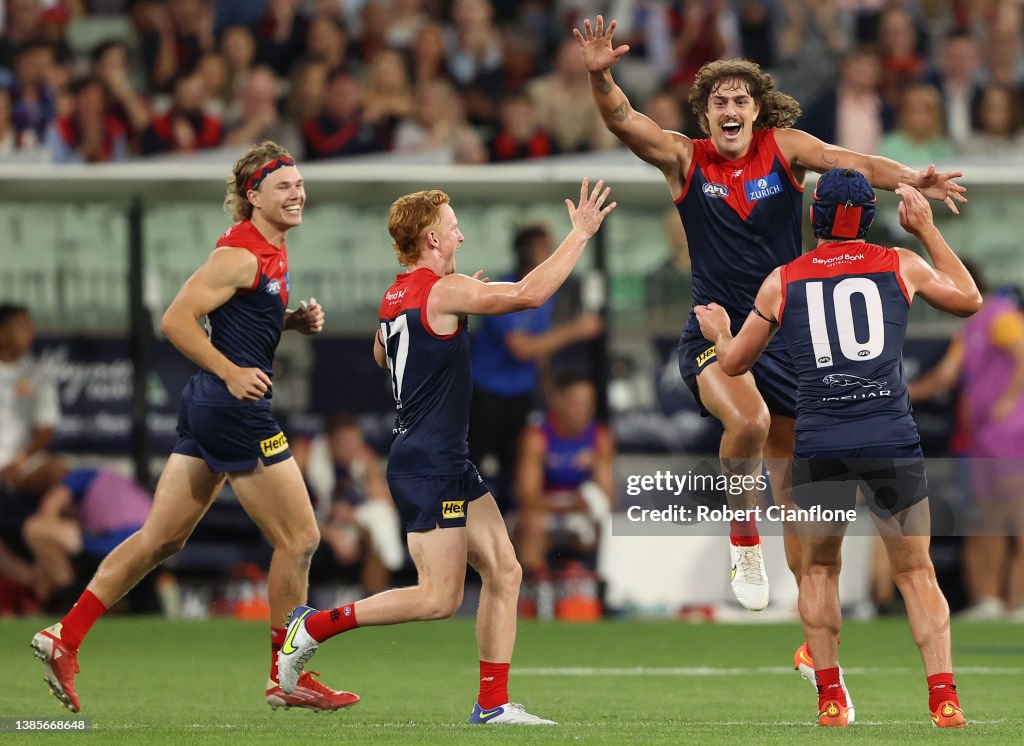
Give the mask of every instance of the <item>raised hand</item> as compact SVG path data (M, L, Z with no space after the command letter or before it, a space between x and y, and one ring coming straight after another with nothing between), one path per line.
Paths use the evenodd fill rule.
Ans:
M585 177L582 181L579 204L575 205L571 200L567 199L566 203L572 223L575 229L581 230L591 237L597 232L606 216L617 206L617 202L612 202L606 206L603 205L610 193L610 187L604 187L605 181L600 179L588 197L589 187L589 180Z
M969 200L963 194L968 190L952 180L962 176L963 172L937 172L934 163L924 171L918 173L918 177L913 185L927 198L943 201L955 215L959 213L955 200L964 204Z
M908 233L916 236L933 225L933 217L931 206L919 190L906 184L899 184L896 189L896 193L901 199L898 209L900 224Z
M574 27L573 32L580 46L582 59L588 72L599 72L610 69L613 64L624 54L629 51L629 46L624 44L616 48L612 47L612 38L617 22L613 19L605 30L603 16L598 15L596 19L596 30L592 28L589 19L584 20L584 33Z

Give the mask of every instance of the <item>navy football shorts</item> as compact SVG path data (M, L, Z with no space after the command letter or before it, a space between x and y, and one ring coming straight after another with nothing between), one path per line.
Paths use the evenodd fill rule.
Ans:
M177 427L178 439L172 452L203 459L212 472L217 473L249 471L255 469L261 460L267 466L290 458L291 454L287 439L272 414L267 400L249 401L234 400L214 401L201 397L197 399L195 392L201 385L195 376L184 389L179 407Z
M795 418L797 386L797 376L789 355L780 343L774 339L751 369L757 387L772 414ZM700 334L699 329L693 330L688 323L681 334L678 347L678 363L682 378L693 394L700 407L701 414L706 416L710 414L701 401L696 378L705 368L717 361L715 346Z
M406 532L425 531L437 528L460 527L466 525L468 503L487 494L489 489L473 463L467 460L462 471L456 474L415 476L388 475L388 484L405 528Z
M794 458L792 499L799 508L808 509L816 505L833 510L850 510L855 508L857 487L861 487L868 508L879 517L894 516L918 503L927 496L928 486L922 451L918 442L910 445L875 446L839 451L829 451L807 454L797 453Z

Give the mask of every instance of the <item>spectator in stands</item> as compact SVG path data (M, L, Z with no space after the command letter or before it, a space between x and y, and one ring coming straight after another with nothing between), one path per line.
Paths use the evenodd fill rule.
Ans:
M191 70L195 67L203 53L214 49L214 9L211 0L170 0L166 3L153 0L141 0L131 7L131 16L140 36L140 43L148 84L153 91L165 92L172 89L181 72Z
M962 615L968 618L989 619L1001 617L1007 608L1014 621L1024 621L1024 498L1024 314L1013 299L989 293L976 267L967 265L984 296L983 310L968 320L938 364L909 386L912 402L927 399L961 382L962 412L965 418L972 492L977 510L976 520L964 540L964 572L971 605Z
M187 153L220 145L224 133L220 120L205 113L205 90L202 80L194 73L184 73L174 82L172 107L162 115L155 117L143 133L141 140L141 154L146 155L177 153Z
M412 80L416 85L439 78L452 80L448 67L443 28L438 23L428 22L421 27L415 37L409 51L409 64Z
M581 59L575 39L569 38L559 46L553 71L546 75L534 78L527 86L527 91L534 104L540 126L551 133L559 152L583 152L618 147L618 141L604 125L596 108L579 106L580 99L586 100L590 89L588 76Z
M278 82L272 70L265 65L257 65L247 72L230 111L226 129L225 146L240 147L271 139L291 151L297 150L300 143L297 128L284 120L280 113L278 103Z
M614 443L610 430L596 421L596 390L592 381L578 376L566 376L558 379L543 421L539 425L527 427L521 435L516 472L517 509L516 552L527 577L547 576L552 551L569 550L578 558L580 554L592 559L596 556L600 523L612 513Z
M984 162L990 165L1021 165L1024 160L1024 140L1021 135L1022 125L1022 114L1020 100L1013 90L998 84L994 84L985 88L977 103L974 112L975 131L972 136L961 145L959 152L970 162Z
M678 25L679 20L672 10L673 3L657 1L618 0L608 8L606 18L615 18L618 22L616 37L618 43L630 44L631 54L622 60L619 71L626 87L642 97L657 89L671 74L676 64L673 47L673 31ZM557 29L557 37L560 43L564 38L562 29Z
M334 562L343 567L360 566L360 582L364 591L370 595L386 590L390 587L391 572L400 569L405 560L400 521L377 455L367 443L357 421L345 412L329 417L322 436L315 438L310 446L305 474L315 501L322 541L329 550Z
M364 94L364 118L368 122L393 128L399 120L412 115L414 111L413 95L404 60L400 52L393 49L383 49L374 56L369 65Z
M345 26L337 15L330 15L322 14L315 17L309 24L309 30L306 49L307 57L322 61L330 71L350 66L349 34Z
M287 120L298 126L318 116L322 110L330 67L324 61L314 58L307 58L297 64L292 74L289 89L289 94L285 110Z
M29 310L24 306L4 302L0 307L0 429L0 487L37 495L48 487L52 477L53 462L45 453L51 442L60 414L57 386L46 371L42 370L31 353L34 340L34 327Z
M501 126L489 143L490 158L492 162L502 162L516 160L542 158L559 153L558 147L552 136L540 123L532 100L524 93L513 93L505 96L501 102Z
M1000 2L989 16L984 43L986 65L989 75L989 82L1000 84L1016 89L1024 85L1024 61L1021 54L1022 7L1019 2Z
M945 119L940 95L934 87L926 85L914 85L904 92L899 109L897 129L885 136L879 144L879 154L904 163L947 163L953 155L952 147L944 132Z
M390 10L387 4L382 0L362 0L362 4L360 16L360 32L354 44L357 59L365 66L371 65L376 56L388 47L387 36L390 20Z
M299 10L300 0L267 0L265 12L256 27L257 61L269 66L280 76L286 76L292 63L302 55L305 49L309 21Z
M29 42L39 38L41 19L43 9L39 0L7 0L5 7L3 32L0 36L0 68L13 68L18 49Z
M478 134L466 121L461 100L449 82L441 78L421 83L415 93L413 116L402 121L397 126L393 148L397 152L425 154L432 152L440 163L477 164L487 163L488 157L487 148Z
M57 115L57 89L53 82L57 66L55 51L51 44L41 41L30 41L19 47L15 55L14 68L14 84L11 90L13 106L13 119L17 149L30 150L39 146L45 138L48 129Z
M769 0L740 0L738 14L739 35L741 48L739 56L757 63L764 69L774 69L776 53L773 41L774 36L772 7Z
M225 112L233 97L226 60L220 52L210 51L202 54L196 65L196 73L203 83L205 104L204 109L207 113L223 120Z
M946 131L954 146L960 148L971 138L972 116L981 94L982 65L977 43L972 35L965 31L957 31L948 35L943 42L937 68L926 76L926 81L936 87L942 95L946 117Z
M227 65L230 89L236 93L248 73L255 63L256 53L256 44L252 29L242 25L231 25L224 30L220 42L220 49L225 59Z
M40 500L36 513L26 521L23 530L25 544L31 551L37 571L34 588L37 599L44 602L57 592L70 588L75 580L74 559L83 553L102 558L143 525L152 505L152 495L133 480L107 469L77 469L66 473L59 483L49 489Z
M670 83L672 87L688 90L692 84L698 70L705 63L724 57L730 56L723 36L720 18L726 11L724 5L719 3L709 3L704 0L684 0L679 6L678 16L679 30L673 41L673 57L675 65L670 75ZM642 12L643 4L637 4L638 10Z
M393 0L391 5L390 22L387 31L386 41L389 46L403 50L409 49L420 31L429 21L429 17L424 8L424 0Z
M489 0L455 0L452 9L453 28L446 38L447 68L465 101L468 120L476 126L491 126L496 120L496 99L504 90L502 74L503 50L502 36L493 20L493 9Z
M98 163L124 160L128 154L127 133L119 120L107 111L104 86L98 77L88 76L75 82L72 89L74 103L71 111L64 115L58 116L48 133L47 142L54 163Z
M799 122L801 128L825 142L832 142L844 148L865 153L877 153L882 138L894 125L893 110L879 93L882 72L880 59L874 51L861 47L847 54L842 61L840 79L836 85L813 101Z
M786 91L798 101L812 101L833 83L838 71L839 62L850 46L850 28L852 20L848 11L840 7L838 0L781 0L781 22L777 26L777 66L775 71L779 89Z
M312 160L367 154L387 150L390 138L383 129L365 120L362 109L363 92L357 78L343 70L336 70L329 75L320 115L303 123L301 130L307 159Z
M10 93L5 88L0 88L0 158L12 153L16 148L16 135L13 123L11 101Z
M590 313L576 315L571 321L556 325L554 319L559 293L540 307L504 316L484 317L475 329L471 354L474 384L469 427L469 443L471 459L479 467L503 511L513 502L509 482L515 467L518 438L534 406L539 387L540 366L545 366L552 355L574 343L593 339L603 332L603 322L598 315ZM500 278L504 281L518 281L551 255L555 246L550 230L542 225L529 225L515 232L513 244L517 265L515 272Z
M126 43L120 40L110 40L100 44L92 52L92 74L98 77L104 84L108 98L107 111L119 121L127 134L130 144L137 147L141 134L149 124L151 116L147 101L135 90L130 75L128 49Z
M918 31L913 19L907 10L898 6L892 6L885 9L878 18L878 41L883 70L882 86L883 96L891 106L899 107L905 91L920 80L924 73L924 59L918 48Z

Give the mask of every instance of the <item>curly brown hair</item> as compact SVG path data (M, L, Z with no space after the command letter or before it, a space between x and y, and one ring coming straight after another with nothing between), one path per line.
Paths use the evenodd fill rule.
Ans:
M401 265L407 267L419 260L422 250L417 244L419 238L425 230L438 222L442 205L450 203L450 197L443 191L435 189L415 192L398 198L392 204L389 210L388 229L393 241L393 248Z
M691 87L688 99L704 133L710 134L707 110L709 99L724 81L734 80L746 83L749 93L761 110L754 124L754 129L787 128L793 126L801 114L800 105L795 99L775 89L775 81L769 73L762 72L757 63L741 59L726 59L707 63L700 68Z
M253 206L248 199L246 186L254 173L268 162L281 158L293 158L289 151L272 141L266 141L254 146L235 163L232 174L226 181L227 189L223 207L235 222L250 219L253 213Z

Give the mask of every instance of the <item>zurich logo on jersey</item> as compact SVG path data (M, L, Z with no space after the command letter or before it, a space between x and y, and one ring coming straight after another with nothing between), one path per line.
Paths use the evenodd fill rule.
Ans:
M703 193L708 197L718 199L728 197L730 192L727 186L711 182L705 182L702 188Z
M773 172L762 177L745 182L744 185L747 201L752 202L781 193L783 190L779 175Z

